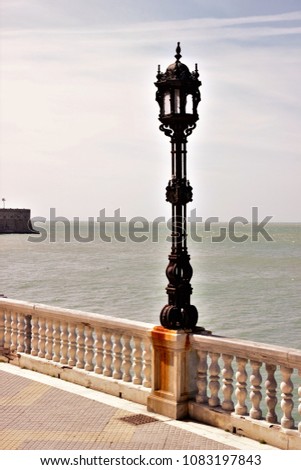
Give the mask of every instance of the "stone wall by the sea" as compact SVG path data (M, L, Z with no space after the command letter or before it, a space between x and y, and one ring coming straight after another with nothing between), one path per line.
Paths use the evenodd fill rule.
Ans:
M0 209L0 234L11 234L15 233L19 234L26 233L39 233L33 229L30 218L31 213L30 209L8 209L2 208L4 209Z

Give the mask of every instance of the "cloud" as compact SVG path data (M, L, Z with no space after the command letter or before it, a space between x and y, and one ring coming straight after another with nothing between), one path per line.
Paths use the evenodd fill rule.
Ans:
M27 197L36 215L47 215L50 206L57 205L65 216L93 216L102 207L109 207L111 212L120 206L130 217L138 214L153 218L170 208L164 202L164 189L169 177L169 141L158 130L158 107L154 100L156 67L159 62L164 69L172 60L177 39L182 41L183 61L192 68L198 60L203 83L199 125L189 141L189 173L194 186L195 204L224 218L234 215L232 211L248 212L252 204L259 204L273 211L281 207L278 218L295 217L298 197L300 167L299 150L301 146L299 129L301 102L299 80L301 68L300 46L293 38L301 32L297 22L301 19L300 11L285 14L232 18L196 18L173 21L140 21L129 25L108 25L104 28L86 29L71 26L63 19L59 28L9 30L3 33L2 64L2 82L1 191L7 199L19 201ZM289 183L290 187L280 194L278 189ZM24 178L25 173L33 183L29 184Z

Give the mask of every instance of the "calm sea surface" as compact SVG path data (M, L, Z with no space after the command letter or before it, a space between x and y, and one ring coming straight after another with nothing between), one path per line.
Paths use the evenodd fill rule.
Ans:
M153 241L150 232L147 241L138 243L130 240L127 226L123 227L126 242L115 241L105 242L100 239L96 223L94 241L80 243L74 238L71 226L71 242L66 242L64 228L58 224L54 242L50 242L49 230L45 241L33 242L28 240L29 235L0 235L0 292L10 298L76 309L130 319L145 321L158 324L160 311L167 300L165 289L167 282L165 271L170 244L166 239L169 233L165 227L160 228L158 242ZM245 233L250 237L243 243L235 243L227 237L223 242L213 243L211 238L219 232L218 226L209 234L200 227L198 233L203 236L203 242L198 242L188 239L188 246L194 273L191 281L193 288L192 302L199 311L199 324L218 334L263 342L301 349L301 224L268 224L267 229L274 241L266 241L260 234L258 241L251 241L250 227L236 233L238 237ZM83 238L87 235L87 223L81 223L80 234ZM41 235L35 235L35 240L41 239ZM108 236L113 235L107 227Z

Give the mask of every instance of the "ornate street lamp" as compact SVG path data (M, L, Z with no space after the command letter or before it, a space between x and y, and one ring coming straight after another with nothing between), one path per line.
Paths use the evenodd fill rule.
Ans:
M166 190L166 200L172 204L172 228L171 232L172 246L166 273L169 282L166 291L168 295L168 304L163 307L160 316L161 325L166 328L176 330L182 329L191 330L197 325L198 313L196 307L190 304L190 298L192 291L190 281L193 273L187 248L187 235L186 206L188 202L192 201L192 188L187 180L186 167L186 150L187 138L196 126L198 118L197 107L200 100L199 88L201 84L197 67L195 65L195 71L190 72L187 66L180 62L181 54L180 42L178 43L175 56L176 62L170 65L163 74L158 66L156 88L157 86L156 99L160 108L159 120L161 124L159 129L171 138L171 159L172 175Z

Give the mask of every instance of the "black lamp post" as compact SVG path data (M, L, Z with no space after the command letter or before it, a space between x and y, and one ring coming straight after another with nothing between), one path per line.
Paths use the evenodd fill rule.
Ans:
M161 123L160 130L171 138L171 157L172 175L166 190L166 200L172 204L172 229L171 233L172 247L166 272L169 283L166 289L168 296L168 304L163 307L160 316L161 325L166 328L176 330L182 329L191 330L197 325L198 313L196 307L190 304L190 298L192 291L190 281L193 273L187 248L187 239L186 204L192 200L192 188L187 180L186 167L186 150L187 138L196 126L198 118L197 107L200 100L199 88L202 83L198 80L199 75L196 64L195 71L190 72L187 66L180 62L181 54L180 42L178 43L175 56L176 62L170 65L163 74L158 66L158 70L156 86L157 87L156 98L160 108L159 119Z

